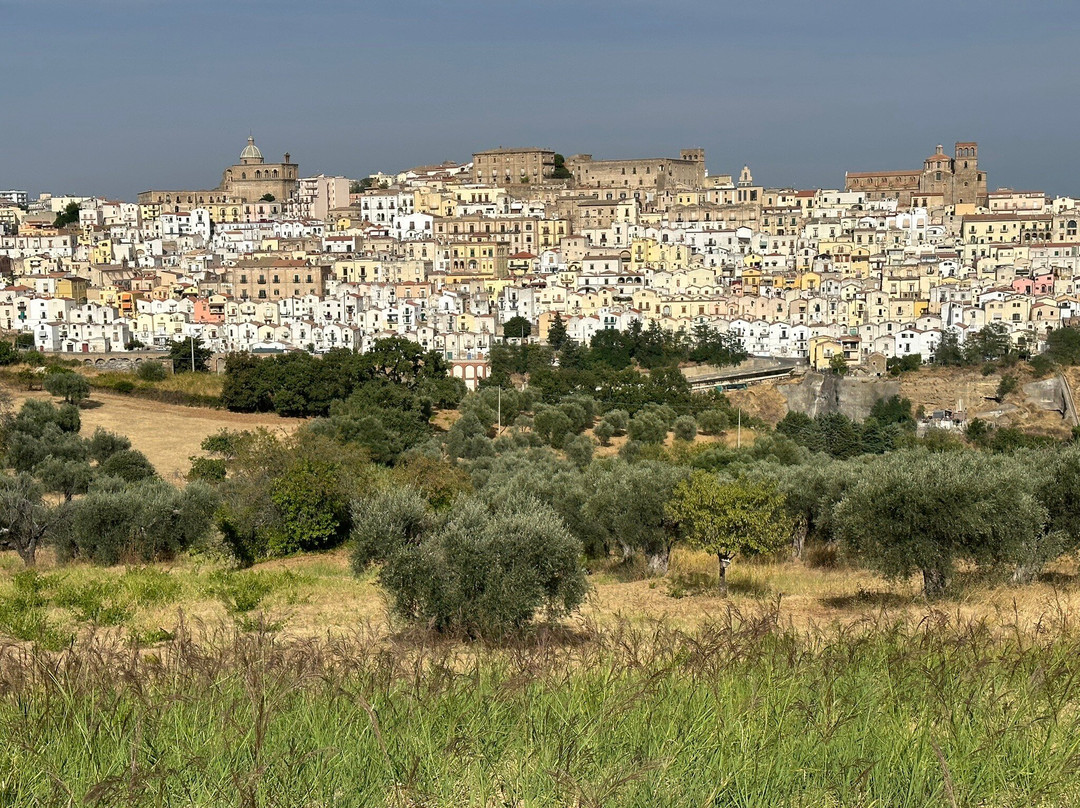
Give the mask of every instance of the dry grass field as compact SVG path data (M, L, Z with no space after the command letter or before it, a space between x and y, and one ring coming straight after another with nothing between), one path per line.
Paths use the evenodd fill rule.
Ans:
M188 470L191 456L200 454L200 444L205 437L222 429L252 429L260 427L292 433L303 419L285 418L272 414L254 414L234 413L224 410L168 404L95 389L81 410L83 434L89 436L98 427L126 436L130 439L134 448L144 453L166 480L178 481ZM53 400L49 394L41 391L28 392L8 386L3 389L12 396L15 408L28 398Z
M1060 562L1037 583L1021 587L960 571L948 598L928 603L921 595L918 581L888 582L868 571L847 567L815 568L793 560L768 561L738 560L729 570L730 597L715 595L716 560L705 554L676 549L668 577L626 581L618 568L597 570L590 577L590 594L580 613L566 621L569 628L625 624L693 632L735 611L747 614L778 605L779 620L801 633L850 627L868 621L976 620L1005 633L1018 629L1037 632L1042 623L1073 623L1080 612L1080 572L1074 562ZM139 638L173 631L178 624L212 626L225 622L263 620L283 636L302 639L355 634L390 637L403 628L394 618L373 572L357 578L351 572L346 549L263 562L248 570L235 571L221 556L194 556L151 567L101 568L84 565L55 566L47 550L40 557L38 568L53 593L98 590L105 606L124 603L124 618L106 626ZM67 636L101 629L103 625L79 617L78 609L53 607L49 611L49 622ZM0 553L0 600L11 597L22 565L15 553ZM144 599L123 594L126 578L151 575L165 595Z

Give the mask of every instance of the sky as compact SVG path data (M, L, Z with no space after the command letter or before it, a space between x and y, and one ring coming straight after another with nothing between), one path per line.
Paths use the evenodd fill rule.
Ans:
M990 186L1079 194L1080 72L1072 68L1080 13L1078 0L913 0L893 4L875 0L500 0L184 0L0 0L0 187L134 199L141 189L215 188L225 167L236 161L250 131L269 162L289 151L304 176L321 172L356 177L449 159L467 161L473 151L500 146L536 146L606 158L676 156L682 147L705 147L709 173L734 173L749 163L757 183L785 187L842 187L844 171L918 168L937 145L977 139Z

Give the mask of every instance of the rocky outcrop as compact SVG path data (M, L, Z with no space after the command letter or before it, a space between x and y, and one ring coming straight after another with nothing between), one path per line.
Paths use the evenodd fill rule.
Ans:
M900 384L898 380L877 378L871 379L848 378L829 374L811 372L806 374L797 382L778 385L778 390L786 397L788 410L804 413L813 418L820 414L839 413L860 422L868 417L873 404L880 399L891 397L900 393Z

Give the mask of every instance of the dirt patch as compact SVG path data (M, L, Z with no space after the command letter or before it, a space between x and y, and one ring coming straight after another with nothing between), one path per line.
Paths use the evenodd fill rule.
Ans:
M201 454L200 445L204 438L222 429L242 430L263 427L290 435L304 420L269 414L234 413L229 411L167 404L96 390L92 393L89 405L81 410L82 434L88 437L98 427L129 437L133 447L146 455L164 479L180 482L190 466L190 457ZM29 398L53 400L51 396L41 391L28 392L5 386L16 408Z

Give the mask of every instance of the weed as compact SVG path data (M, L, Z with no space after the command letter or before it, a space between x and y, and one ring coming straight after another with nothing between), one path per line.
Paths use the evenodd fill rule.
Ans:
M125 622L131 616L133 609L119 581L114 579L98 579L79 584L63 584L58 588L53 600L54 605L70 610L79 622L91 623L98 626L115 626Z

